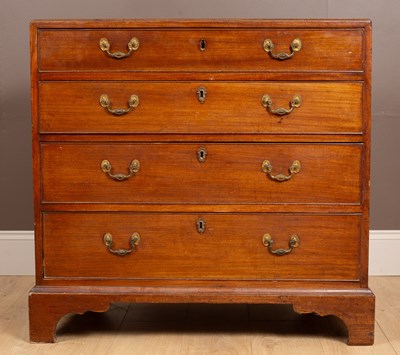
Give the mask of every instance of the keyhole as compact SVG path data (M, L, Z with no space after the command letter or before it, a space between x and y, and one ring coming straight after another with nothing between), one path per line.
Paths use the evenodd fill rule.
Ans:
M204 163L206 160L207 155L207 151L206 148L199 148L197 152L198 160L200 163Z
M200 103L204 103L206 99L207 91L204 87L199 87L197 90L197 96L198 100Z
M201 39L199 42L199 47L200 51L205 51L206 47L206 43L205 39Z
M205 232L206 226L206 222L200 218L196 221L196 224L198 233L202 234L203 233Z

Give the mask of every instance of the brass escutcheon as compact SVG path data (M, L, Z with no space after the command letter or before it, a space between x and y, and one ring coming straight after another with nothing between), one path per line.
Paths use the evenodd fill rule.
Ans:
M197 156L198 160L200 163L204 163L206 160L207 155L208 153L206 148L202 147L203 148L199 148L197 152Z
M200 218L198 220L197 218L196 225L198 233L203 234L205 232L206 228L206 223L204 219Z
M205 51L206 49L206 40L204 39L200 39L199 43L199 47L200 51Z
M204 103L206 99L207 91L205 87L199 87L196 92L198 101L201 103Z

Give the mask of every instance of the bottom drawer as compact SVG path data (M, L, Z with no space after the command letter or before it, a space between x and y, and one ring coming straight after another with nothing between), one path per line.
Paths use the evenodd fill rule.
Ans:
M359 280L360 241L360 215L350 215L250 214L209 213L198 214L146 213L43 213L44 278L65 278L188 279L265 280L278 279ZM131 250L132 252L122 255L114 254L118 249ZM295 240L297 235L299 245L290 247L290 239ZM267 233L273 240L271 247L266 246ZM279 248L284 255L274 254Z

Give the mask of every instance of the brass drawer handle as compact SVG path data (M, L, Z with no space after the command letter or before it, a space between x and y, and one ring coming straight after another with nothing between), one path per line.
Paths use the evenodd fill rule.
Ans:
M106 246L111 253L121 256L124 256L129 254L133 252L136 246L139 245L140 241L140 237L139 233L133 233L130 238L129 242L130 246L130 249L113 249L112 247L113 241L111 233L105 233L103 237L103 241Z
M272 166L269 160L264 160L262 164L262 170L272 179L280 182L290 180L294 174L300 173L301 167L300 161L297 160L293 161L293 162L289 169L290 174L288 175L281 174L273 175L272 172L273 167Z
M274 241L271 236L270 234L266 233L262 238L262 242L265 247L268 247L269 251L273 254L278 256L282 256L286 254L289 254L294 248L298 247L300 242L300 238L296 235L292 235L290 238L289 243L289 249L279 249L273 250L272 248Z
M125 180L129 178L139 171L140 167L140 165L139 161L135 159L136 160L132 160L128 168L129 172L129 174L128 175L117 173L119 174L115 174L111 173L112 167L111 163L107 160L103 160L101 163L101 168L104 173L108 174L108 176L115 180L120 181L121 181Z
M131 95L130 100L129 98L128 105L129 107L126 109L113 109L111 108L111 104L109 98L107 94L102 94L99 101L101 106L104 108L106 108L108 112L114 115L119 116L126 114L130 112L132 108L136 108L139 104L139 97L136 95Z
M296 108L300 107L302 103L302 100L300 95L294 95L290 102L290 107L289 109L281 108L273 109L272 106L272 100L270 96L266 94L262 97L262 106L266 108L271 113L280 116L286 115L290 113Z
M273 58L279 60L285 60L290 58L297 52L301 50L302 44L301 40L299 38L295 38L297 39L294 39L290 46L291 52L290 54L283 52L275 54L273 51L274 49L274 45L271 39L265 39L263 45L264 50Z
M102 51L107 53L110 57L117 59L120 59L125 58L131 55L133 51L136 51L139 47L139 41L136 37L132 37L127 46L129 51L127 53L119 52L111 53L110 50L110 44L107 38L101 38L99 44Z

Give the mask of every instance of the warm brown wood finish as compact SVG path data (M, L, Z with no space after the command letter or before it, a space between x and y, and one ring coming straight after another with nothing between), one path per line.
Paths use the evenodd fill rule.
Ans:
M368 288L368 255L369 197L371 26L369 20L138 20L34 21L31 26L33 157L35 193L36 283L30 295L30 335L32 341L54 342L56 322L67 312L106 311L110 302L267 303L289 303L300 313L335 314L344 321L349 331L349 344L372 344L374 327L374 296ZM100 49L99 39L108 38L111 52L127 52L131 37L137 37L141 45L128 57L116 60ZM297 37L303 45L290 59L276 60L262 48L267 37L275 44L274 53L291 53L291 43ZM128 174L129 163L136 158L140 163L140 169L125 181L116 181L100 166L106 158L112 165L110 174ZM100 105L100 95L108 95L111 109L127 109L130 96L137 95L140 103L124 115L116 116ZM132 233L139 233L140 241L131 254L114 255L103 242L106 232L112 235L112 249L129 249ZM270 161L273 175L293 175L287 181L276 181L261 168L264 160ZM282 116L269 111L280 108L289 110L294 95L301 95L301 105ZM270 250L261 241L267 232L274 241ZM298 173L288 171L296 159L302 164ZM294 234L300 239L298 247L290 247L289 240ZM263 95L269 95L273 102L269 108L262 104ZM203 102L196 91L204 89ZM281 256L271 252L286 249Z
M269 279L279 279L358 280L358 263L359 245L360 215L345 216L313 215L229 214L139 214L47 213L43 215L44 223L44 252L47 256L44 263L45 278L124 278L131 279L154 278L264 280ZM120 256L110 253L103 242L103 234L112 233L115 248L129 248L128 240L134 231L140 234L141 241L132 255ZM288 249L289 238L295 233L300 239L300 245L290 253L281 257L273 255L262 243L262 238L265 233L269 233L275 241L273 249ZM203 219L206 225L204 233L197 233L196 222L199 218ZM337 238L330 238L334 232ZM344 251L342 245L348 246Z
M29 291L34 283L33 276L0 276L1 303L0 334L1 351L5 354L47 354L68 355L72 354L89 355L104 353L108 355L136 354L163 354L186 355L193 352L204 354L222 353L246 355L256 354L291 355L306 354L311 355L332 354L395 355L400 352L400 310L398 306L400 297L400 277L370 277L369 282L377 297L375 329L375 345L370 347L348 347L344 342L347 335L346 325L333 316L321 317L315 315L299 315L293 312L291 305L251 304L173 304L121 303L111 304L109 311L101 314L89 312L81 316L73 314L63 318L58 327L57 334L58 343L50 344L29 343L27 301ZM354 330L357 321L354 316L351 323ZM46 308L45 299L37 306ZM73 313L78 309L73 306ZM55 335L50 333L50 340ZM338 301L338 312L341 307ZM62 306L57 309L62 312Z
M302 203L361 204L361 145L325 144L169 144L160 143L142 144L91 144L43 143L41 147L43 184L42 199L43 203L56 202L135 203L146 204L155 203L188 204L219 204L230 203L235 204ZM105 158L112 164L112 173L128 174L128 166L132 160L137 159L140 163L140 169L135 175L124 181L115 181L101 170L101 163ZM269 160L273 168L272 173L290 175L289 168L296 159L301 162L301 170L289 180L280 182L271 179L262 169L263 160ZM207 150L206 162L198 162L198 151L201 147Z
M207 71L211 72L232 71L356 71L363 71L362 52L362 31L358 29L329 31L325 30L284 29L278 30L271 28L246 30L246 28L239 29L209 30L206 27L202 29L184 30L165 29L139 30L114 30L106 29L69 31L63 30L42 30L39 34L39 71L189 71ZM282 63L273 59L263 49L264 39L271 39L275 46L275 51L290 53L290 45L295 38L301 38L303 49L290 60ZM100 49L99 42L101 38L107 38L110 44L110 52L128 52L128 43L133 36L139 40L139 48L126 60L116 62ZM200 50L199 41L205 39L205 50Z
M39 86L40 114L40 132L47 133L150 133L156 134L171 133L189 134L194 133L250 133L254 134L285 133L297 134L306 133L362 133L362 83L340 83L246 82L225 82L221 83L211 82L173 82L121 82L117 83L101 82L41 82ZM288 116L277 116L269 112L262 105L262 98L266 93L271 97L274 108L282 107L288 109L293 96L300 95L302 100L301 107L297 108ZM119 117L110 113L98 103L101 94L108 94L112 108L127 109L129 97L133 94L138 95L140 101L139 106L127 114ZM200 103L196 93L199 87L204 87L207 91L205 103ZM80 120L84 112L85 120Z
M96 289L85 288L77 289L75 294L65 292L65 288L58 288L51 292L36 286L29 295L30 322L30 339L39 342L52 342L55 338L55 323L64 315L71 313L77 313L81 314L87 311L102 312L107 311L111 302L141 302L158 303L162 302L175 303L249 303L258 304L269 303L292 304L294 309L299 313L315 313L323 316L334 314L341 318L347 327L349 332L348 345L372 345L374 338L375 297L371 291L359 291L356 298L353 292L326 290L316 289L311 293L306 290L293 291L287 290L278 293L265 290L261 295L258 289L219 288L212 292L205 290L178 288L169 289L160 287L157 293L141 288L126 288L123 293L118 289L108 288L99 293Z

